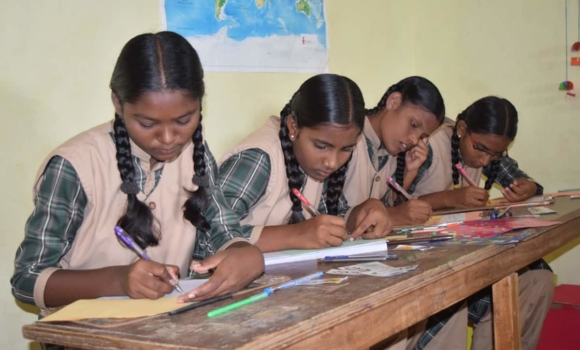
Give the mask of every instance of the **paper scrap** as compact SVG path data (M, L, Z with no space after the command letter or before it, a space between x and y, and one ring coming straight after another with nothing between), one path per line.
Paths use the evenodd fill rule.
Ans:
M368 263L364 263L353 265L345 266L333 269L326 272L330 274L345 275L364 275L380 277L388 277L397 275L402 274L415 269L419 266L415 265L400 267L394 267L378 262L370 262Z
M552 214L557 212L553 210L546 207L531 207L527 209L531 214L535 215L539 215Z
M40 322L70 321L93 318L131 318L151 316L169 312L187 305L187 304L177 304L177 297L170 297L156 300L142 299L105 299L79 300L44 318L39 321Z

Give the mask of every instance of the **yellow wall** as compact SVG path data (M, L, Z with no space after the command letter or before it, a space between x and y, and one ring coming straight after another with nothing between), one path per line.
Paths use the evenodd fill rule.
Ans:
M565 78L565 47L564 2L548 0L489 0L483 1L439 0L435 1L416 1L416 23L414 40L416 72L434 80L445 98L448 115L453 118L471 103L481 97L492 94L500 95L510 100L518 108L520 120L518 136L509 151L511 156L518 160L520 167L545 186L546 191L556 191L560 189L580 187L580 153L578 147L580 131L580 93L574 98L567 97L556 88ZM580 256L579 239L547 257L558 276L558 283L580 284L580 276L577 272ZM568 51L574 41L578 41L577 2L568 0ZM580 91L580 67L569 67L569 79L576 84L576 91ZM494 191L495 196L500 196L499 191Z
M580 126L573 118L579 116L580 95L575 101L566 100L555 88L563 79L563 54L562 7L551 0L421 1L389 0L365 0L359 11L354 11L352 0L327 0L327 14L329 22L330 71L350 76L363 89L368 106L374 106L388 86L406 76L417 73L427 76L442 89L451 116L483 94L500 94L512 100L521 113L521 132L511 151L525 168L550 190L580 186L580 182L575 176L580 170L575 144ZM92 1L66 0L39 1L31 0L0 0L0 19L2 46L0 57L0 114L2 118L0 156L4 162L0 183L4 200L0 205L4 235L0 249L0 280L5 282L0 294L0 349L26 349L29 343L21 338L21 325L35 321L35 315L22 311L11 296L8 285L15 251L23 235L23 226L32 208L31 183L40 162L51 149L77 133L111 118L113 111L109 98L108 82L116 58L123 44L137 33L160 30L159 4L157 0ZM204 103L205 127L210 144L216 157L260 124L266 116L278 113L307 75L301 74L241 73L207 73L207 97ZM579 247L554 261L561 282L580 282L571 269L579 260ZM577 67L571 80L580 85L580 75ZM549 141L557 138L564 142L559 145Z

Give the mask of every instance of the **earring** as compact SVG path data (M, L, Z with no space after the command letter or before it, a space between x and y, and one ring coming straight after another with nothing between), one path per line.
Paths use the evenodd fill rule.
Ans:
M291 134L290 137L292 139L294 139L294 134Z

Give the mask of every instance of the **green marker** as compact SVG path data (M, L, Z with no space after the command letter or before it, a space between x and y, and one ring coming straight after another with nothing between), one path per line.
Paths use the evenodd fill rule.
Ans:
M213 310L207 313L208 318L212 318L222 314L241 307L255 302L266 298L274 292L271 288L267 288L261 293L239 301L225 306L221 308Z

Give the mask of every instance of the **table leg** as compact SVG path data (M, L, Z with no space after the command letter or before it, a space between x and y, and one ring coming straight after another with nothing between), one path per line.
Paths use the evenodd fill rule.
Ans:
M519 309L519 298L518 277L518 273L513 273L508 276L495 283L492 287L493 295L493 308L494 338L495 350L519 350L521 347Z

